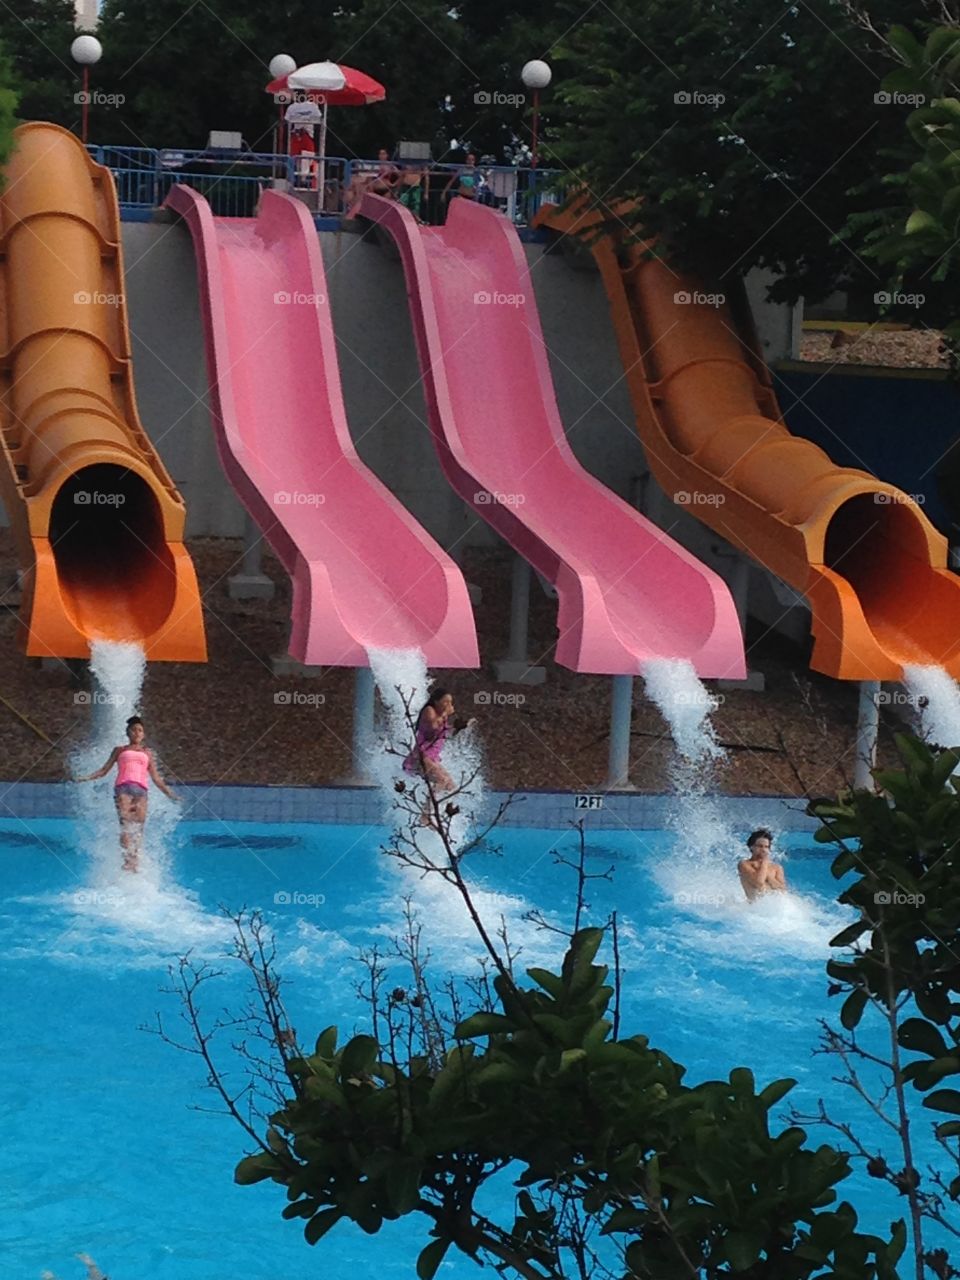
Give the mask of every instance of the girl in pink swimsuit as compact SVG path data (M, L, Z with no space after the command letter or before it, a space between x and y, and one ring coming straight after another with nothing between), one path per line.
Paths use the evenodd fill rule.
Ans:
M470 727L477 722L473 718L464 725L454 726L453 721L455 712L452 695L444 689L438 689L432 693L417 717L414 745L402 764L404 770L425 777L433 787L449 793L455 790L455 784L450 774L439 762L444 745L451 734ZM421 825L431 825L430 810L431 798L428 793L421 817Z
M126 722L128 744L114 748L108 760L102 768L89 775L75 779L79 782L96 780L106 775L115 763L119 767L114 792L115 803L120 823L120 842L123 853L123 870L137 872L144 825L147 817L148 777L171 800L177 799L157 770L152 751L144 745L145 733L143 724L139 717L133 716Z

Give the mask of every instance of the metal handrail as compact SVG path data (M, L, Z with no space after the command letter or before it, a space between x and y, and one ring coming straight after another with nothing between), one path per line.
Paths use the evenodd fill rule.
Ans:
M298 185L316 188L320 157L206 148L153 148L91 143L86 148L93 158L113 171L121 205L128 207L155 207L162 203L170 184L177 180L208 179L219 180L262 185L270 180L285 179L295 190ZM477 164L474 171L484 180L482 197L502 208L513 221L524 222L556 187L562 188L564 175L561 171L522 166ZM425 219L440 219L443 198L458 173L468 166L453 161L403 160L387 162L401 173L420 173L418 204L422 202ZM328 156L324 157L324 207L333 199L333 215L345 212L345 196L358 173L374 173L383 163L375 159ZM210 174L212 167L227 166L223 173ZM249 200L237 200L237 208L248 208ZM252 167L263 171L257 175L241 172ZM409 190L398 193L405 197L411 194Z

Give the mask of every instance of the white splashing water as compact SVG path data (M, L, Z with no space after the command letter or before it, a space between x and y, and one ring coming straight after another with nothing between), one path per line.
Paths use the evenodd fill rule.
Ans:
M913 704L919 708L922 735L928 742L943 747L960 747L960 686L941 668L936 666L904 665L904 681Z
M771 950L778 956L821 956L845 919L831 904L792 893L767 895L748 905L738 879L737 864L747 852L732 825L724 820L715 799L717 767L727 758L709 719L719 702L704 686L690 663L683 660L655 660L644 665L642 672L647 694L660 710L670 727L676 749L669 773L676 802L667 822L676 835L676 851L653 866L653 876L666 898L686 921L672 925L688 942L695 936L697 950L754 961Z
M710 719L719 704L702 683L690 662L682 659L656 659L643 664L642 673L648 697L653 701L669 724L679 758L684 767L698 766L709 767L710 763L723 758L725 753L717 741Z
M716 789L717 766L725 759L725 752L718 742L710 718L719 703L701 682L690 662L680 659L656 659L643 664L642 673L647 694L658 708L669 726L676 750L668 770L676 801L669 823L676 833L681 852L704 869L721 855L728 859L733 841L733 833L720 817L712 796Z
M397 803L396 783L402 780L408 789L413 788L418 802L426 799L426 787L422 780L403 770L403 761L413 745L414 733L412 726L430 694L432 682L428 674L424 657L420 651L369 649L368 654L371 668L384 710L383 722L374 744L369 764L371 774L383 797L386 823L391 826L409 821ZM486 792L478 734L473 730L452 735L444 745L441 762L458 787L466 789L455 797L461 811L450 825L455 846L465 840L482 813ZM439 837L428 828L424 828L421 840L423 850L434 847L439 857L444 853Z
M227 921L206 914L195 895L178 886L169 875L168 860L181 810L154 787L150 788L148 815L137 874L122 871L119 824L113 799L114 771L93 782L76 784L73 789L80 849L89 859L82 883L57 896L48 905L72 918L58 958L66 963L103 967L103 941L110 939L112 963L132 967L152 967L172 953L188 951L205 955L220 954L231 931ZM114 747L127 743L126 721L138 712L147 663L143 650L134 643L92 642L90 667L93 687L88 696L92 723L87 742L72 753L69 763L72 776L85 776L104 766Z
M111 773L91 783L76 784L75 797L81 846L92 857L92 889L108 890L113 886L122 886L121 898L126 899L128 889L140 893L149 885L154 892L159 888L171 836L180 816L177 806L152 786L138 875L120 872L122 854L119 843L119 826L113 799L115 776ZM94 685L90 694L91 730L87 743L73 752L69 763L74 776L88 775L104 765L115 747L127 743L126 721L138 712L146 665L144 650L134 643L92 642L90 668ZM117 894L104 893L104 905L115 905Z

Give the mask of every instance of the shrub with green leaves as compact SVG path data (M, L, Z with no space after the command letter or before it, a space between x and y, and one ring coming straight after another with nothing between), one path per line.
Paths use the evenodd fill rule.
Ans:
M832 994L844 996L840 1017L844 1033L827 1031L826 1048L841 1057L848 1072L844 1078L885 1122L879 1132L900 1149L889 1158L858 1136L850 1122L834 1123L867 1162L867 1173L888 1182L908 1202L912 1250L918 1278L925 1267L943 1280L956 1275L943 1249L928 1247L925 1224L936 1223L944 1236L960 1237L956 1213L960 1190L960 1091L949 1080L960 1072L960 749L939 750L902 734L896 739L903 767L875 771L880 794L862 789L837 802L815 802L810 809L824 823L816 839L842 846L832 866L836 878L850 877L838 900L858 911L858 919L832 940L845 954L827 965ZM878 1018L886 1024L887 1049L866 1051L856 1035L864 1016ZM934 1158L918 1157L916 1128L929 1116ZM884 1079L870 1096L859 1070L863 1062L881 1070Z
M794 1280L826 1274L838 1280L894 1280L903 1241L902 1225L891 1242L858 1232L854 1207L837 1199L837 1187L850 1171L847 1158L828 1144L811 1149L797 1126L777 1132L770 1115L795 1082L779 1079L758 1092L750 1069L734 1069L727 1079L687 1085L683 1068L641 1036L613 1037L607 967L595 962L604 931L590 927L575 934L559 974L530 968L531 986L519 986L505 968L494 979L499 1008L475 1013L460 1022L441 1062L415 1055L403 1062L365 1034L338 1048L334 1027L320 1034L313 1053L287 1062L293 1094L272 1117L263 1150L239 1163L235 1178L243 1184L271 1179L287 1188L285 1217L304 1219L306 1240L314 1244L345 1218L374 1234L384 1222L418 1212L429 1220L429 1239L419 1256L417 1275L430 1280L450 1247L520 1276L553 1280L568 1274L588 1274L599 1258L628 1276L663 1280L740 1275L748 1280ZM513 1221L492 1222L477 1207L478 1191L493 1178L513 1181L516 1197Z

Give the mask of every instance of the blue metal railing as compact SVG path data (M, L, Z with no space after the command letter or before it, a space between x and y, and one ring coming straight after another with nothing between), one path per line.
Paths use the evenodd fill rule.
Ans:
M294 189L316 192L317 210L335 217L348 212L355 199L376 182L379 161L327 156L322 162L311 154L296 156L255 152L89 145L90 156L113 172L121 207L151 209L162 204L172 184L185 181L207 197L217 216L253 216L261 190L281 180ZM479 201L500 209L517 224L528 224L543 202L561 203L568 187L560 171L503 166L477 166L470 188ZM464 165L427 161L390 161L400 176L390 187L391 193L425 222L435 224L444 222L448 200L457 190Z

